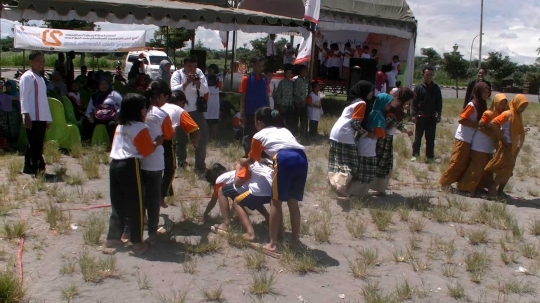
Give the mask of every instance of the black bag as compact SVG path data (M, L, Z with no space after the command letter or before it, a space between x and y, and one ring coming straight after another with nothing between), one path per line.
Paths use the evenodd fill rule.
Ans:
M207 101L202 95L201 97L198 88L197 90L197 102L196 100L197 111L202 113L207 112L208 104L207 106Z

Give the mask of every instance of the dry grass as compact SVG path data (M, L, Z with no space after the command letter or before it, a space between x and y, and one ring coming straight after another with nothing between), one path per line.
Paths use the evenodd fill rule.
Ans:
M408 225L410 231L414 233L419 233L423 231L427 223L423 218L413 218L415 219L410 219Z
M68 231L70 227L70 214L63 211L63 209L52 202L50 202L45 210L46 221L49 225L49 229L58 231L60 234L64 233Z
M475 283L480 283L483 276L489 267L491 261L489 256L486 251L472 251L466 255L464 261L466 270L469 272L471 281Z
M183 264L182 262L182 267L185 273L191 274L192 275L196 273L197 271L197 260L196 256L192 255L186 254L184 260Z
M219 287L214 289L207 287L203 288L202 291L203 296L207 302L224 302L225 298L223 294L223 289L220 285Z
M119 278L121 274L120 273L117 267L116 260L116 256L110 256L103 258L97 259L89 254L86 250L78 257L78 262L80 270L85 282L89 282L98 283L105 279L110 278Z
M259 251L254 251L256 252L245 252L243 255L246 268L250 270L261 271L259 270L267 269L267 264L266 259L263 253Z
M210 240L206 241L200 241L196 243L192 243L188 244L186 242L186 252L193 254L200 255L205 255L215 253L222 249L222 242L218 240Z
M381 209L371 208L370 210L370 214L373 221L379 231L387 231L391 224L392 223L393 213L392 211Z
M467 299L467 297L465 293L465 289L464 288L458 280L455 284L447 284L448 292L448 296L454 299L459 300L463 300Z
M9 222L4 224L4 233L6 238L10 240L14 239L18 239L23 237L26 235L28 228L28 224L26 220L21 219L21 220L14 222L9 223Z
M351 216L346 222L346 227L352 237L357 239L361 239L364 235L367 229L367 225L362 219L357 216Z
M467 232L467 236L471 245L474 245L487 244L489 239L488 237L488 233L487 229L472 229Z
M282 247L280 260L286 269L292 272L297 273L303 275L311 272L316 273L321 271L324 269L319 265L319 261L312 251L305 249L292 250L288 245L283 245Z
M277 281L277 274L274 272L264 271L256 271L252 273L252 278L251 283L249 287L250 293L256 296L261 297L268 294L272 294L275 289L275 285Z
M101 243L101 236L105 233L106 229L106 225L107 223L104 215L100 214L93 213L88 215L83 225L84 229L83 233L83 237L85 244L93 245L97 245Z
M2 270L0 273L0 302L12 303L25 302L26 298L26 291L23 285L19 280L15 272L11 270Z
M79 295L79 290L77 286L73 283L68 286L61 291L62 295L62 298L68 302L72 302L73 299Z
M171 289L170 294L169 296L161 294L155 294L154 296L157 303L186 303L187 301L187 297L189 292L188 288L186 288L182 290L177 290Z

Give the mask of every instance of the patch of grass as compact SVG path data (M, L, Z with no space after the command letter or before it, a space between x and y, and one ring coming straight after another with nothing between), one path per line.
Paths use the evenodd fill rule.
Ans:
M475 229L474 230L470 230L467 234L469 241L470 244L473 245L487 244L489 239L488 238L488 233L487 229Z
M538 217L534 217L536 218L531 219L530 226L530 228L529 228L532 235L536 236L540 236L540 218Z
M15 181L17 177L21 174L23 167L24 163L22 159L18 158L16 158L8 161L7 165L8 171L7 177L8 181Z
M82 157L85 153L83 148L81 144L73 144L70 149L69 152L71 157L78 159Z
M191 274L192 275L196 273L197 271L197 260L196 256L187 254L185 256L184 262L182 263L182 267L185 273Z
M108 257L100 258L97 263L100 274L102 278L118 278L122 275L121 274L118 270L117 265L117 260L115 256L106 256Z
M467 299L467 296L466 296L464 287L461 285L459 281L458 281L454 284L447 284L448 292L448 296L454 299L458 300L462 300Z
M6 238L10 240L14 239L18 239L25 236L28 229L28 225L26 220L21 219L21 220L15 222L7 223L4 224L4 233Z
M521 295L530 294L534 294L538 291L536 291L536 286L534 285L530 282L519 281L516 279L510 279L502 283L501 281L499 284L499 291L504 294L516 294Z
M380 209L371 208L370 210L370 214L372 219L376 226L379 231L387 231L392 222L393 213L391 211Z
M168 296L160 294L155 294L155 298L157 303L187 303L188 288L181 290L175 290L171 289L171 291L170 296Z
M312 251L305 249L292 250L288 245L282 245L282 252L280 260L284 266L284 267L293 272L303 275L311 272L315 273L321 271L322 269L319 264L319 261Z
M78 174L74 175L69 175L64 177L64 179L65 183L71 186L73 186L82 185L83 183L84 182L82 177Z
M201 198L196 198L195 200L189 201L185 199L179 201L182 217L185 221L189 221L191 222L196 221L199 216L199 206L201 202ZM192 175L196 177L197 176L193 173ZM193 182L196 182L196 178L195 181Z
M202 289L203 296L207 302L224 302L225 298L223 294L223 290L221 286L217 287L219 288L213 289L206 287Z
M361 218L352 216L346 222L346 227L349 232L353 238L360 239L363 237L367 229L367 225Z
M92 282L97 283L101 281L101 278L97 264L96 259L88 254L85 250L78 259L78 263L85 282Z
M501 251L501 260L504 264L508 266L509 265L515 264L518 262L519 256L514 252L509 252Z
M367 285L362 288L361 293L365 303L380 303L395 302L395 299L392 293L385 293L380 290L378 283L376 283L368 282Z
M457 266L454 264L446 264L442 266L442 272L445 277L454 277L456 276Z
M230 229L225 236L228 243L230 245L233 247L240 248L244 248L248 246L249 245L249 241L245 239L239 231L240 230Z
M512 235L515 241L522 241L525 232L523 227L522 227L518 224L517 220L514 219L511 224Z
M254 270L259 271L267 268L266 259L263 253L258 251L254 251L256 252L245 252L243 255L246 268L250 270Z
M99 169L100 159L98 155L94 153L91 153L85 157L80 160L81 168L82 166L83 171L88 179L99 179L100 177L100 173Z
M540 256L540 252L538 246L533 244L526 243L521 246L521 252L523 256L529 259L535 259L539 257Z
M482 278L489 266L490 262L490 258L488 254L484 251L482 252L478 251L474 251L467 254L464 261L466 270L469 272L470 276L472 282L476 283L480 283Z
M257 296L261 297L265 295L273 293L275 284L277 281L277 274L274 272L262 271L252 272L252 280L250 286L250 293Z
M322 243L329 243L330 241L330 237L332 233L332 229L330 224L330 220L327 217L329 216L324 216L325 220L324 218L319 224L314 224L316 225L312 228L312 232L314 237L317 242Z
M61 274L64 275L70 275L74 273L76 269L77 261L71 258L65 258L63 261L60 271Z
M62 290L62 298L68 302L72 302L73 298L77 297L79 294L79 290L77 286L73 283L69 285L69 286Z
M421 193L423 194L413 196L406 199L406 202L409 208L410 208L417 211L426 211L431 207L431 203L430 202L431 196L427 193Z
M397 263L404 263L409 261L410 255L403 251L403 250L396 247L392 250L391 251L392 256L396 264Z
M410 286L409 282L406 280L402 283L397 282L396 288L394 292L396 301L398 302L402 302L410 300L412 300L415 292L414 288Z
M409 209L408 209L404 207L400 207L399 209L398 207L398 213L400 220L404 222L408 222L409 220Z
M58 143L55 141L48 141L44 143L43 155L44 161L45 159L46 164L51 164L59 162L61 158L61 154Z
M479 204L475 218L479 223L488 225L493 228L503 230L507 230L511 229L514 224L514 216L509 212L505 203L495 202L484 202Z
M149 290L153 287L152 286L150 279L146 274L142 273L138 270L137 270L135 274L135 275L137 279L137 284L140 290Z
M415 219L411 219L408 224L409 230L414 233L419 233L423 231L426 225L426 221L422 218L413 218Z
M106 229L106 221L103 215L99 215L94 213L90 213L92 214L88 215L83 225L84 226L83 237L85 244L96 245L101 244L101 235L105 233Z
M206 241L199 241L198 243L192 244L187 244L186 242L186 250L188 253L200 255L204 255L211 254L217 252L222 249L222 244L220 241L216 240L210 240Z
M61 207L57 206L52 202L50 202L45 210L46 221L49 225L49 230L57 230L61 234L62 234L68 231L70 227L70 214L63 211Z
M415 256L411 258L411 262L410 262L414 271L417 272L423 272L431 270L431 263L429 260L425 260L417 256Z
M6 270L4 271L0 271L0 302L12 303L25 302L26 292L22 283L20 283L18 278L15 272L10 270Z
M6 216L9 212L15 208L14 204L13 204L8 196L9 193L2 193L4 194L0 194L0 216Z

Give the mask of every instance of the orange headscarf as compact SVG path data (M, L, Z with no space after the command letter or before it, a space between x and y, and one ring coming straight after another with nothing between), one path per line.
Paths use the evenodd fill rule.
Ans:
M522 94L518 94L512 100L509 105L509 110L505 112L509 113L510 125L510 134L512 142L512 153L514 156L517 155L518 150L524 143L525 136L525 132L522 119L522 114L518 110L522 105L528 103L526 96Z
M495 95L490 107L485 113L486 114L487 114L490 116L490 120L500 115L503 112L499 112L498 107L501 102L505 100L507 100L507 96L504 94L500 93Z

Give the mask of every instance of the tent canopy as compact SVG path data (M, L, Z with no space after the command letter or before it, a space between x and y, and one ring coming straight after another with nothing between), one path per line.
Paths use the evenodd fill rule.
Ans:
M93 22L107 22L123 24L149 24L159 26L183 27L191 30L201 26L209 29L226 31L239 30L246 32L258 32L263 28L277 27L273 33L278 33L291 28L299 28L307 33L309 23L300 18L293 18L251 11L243 9L224 7L187 2L156 0L133 0L127 1L119 0L18 0L18 7L7 10L2 10L2 17L15 21L23 19L40 20L57 20L61 21L74 20L83 20Z

